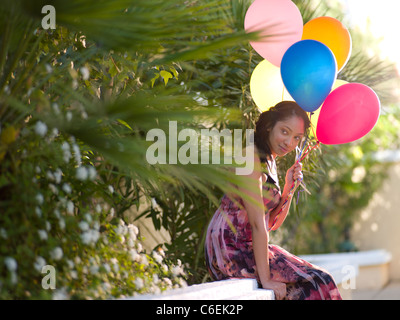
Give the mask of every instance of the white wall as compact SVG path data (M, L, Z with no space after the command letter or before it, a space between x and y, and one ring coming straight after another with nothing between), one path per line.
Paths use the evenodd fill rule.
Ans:
M385 249L392 254L392 260L390 264L389 277L392 280L400 280L400 162L393 164L388 164L389 173L388 178L383 184L382 188L374 194L367 208L358 213L358 218L352 230L352 239L356 245L360 250Z

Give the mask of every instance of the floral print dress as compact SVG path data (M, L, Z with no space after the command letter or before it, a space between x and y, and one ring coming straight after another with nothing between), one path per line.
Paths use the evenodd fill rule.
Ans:
M208 227L205 244L206 265L211 276L214 280L220 280L232 278L254 278L260 283L256 269L256 265L252 247L252 230L241 198L230 198L224 194L220 206L215 213ZM286 283L287 287L286 300L340 300L341 296L331 275L326 271L290 253L278 246L269 244L270 279ZM267 174L267 181L263 186L263 198L266 212L273 210L279 204L281 196L279 188L271 177Z

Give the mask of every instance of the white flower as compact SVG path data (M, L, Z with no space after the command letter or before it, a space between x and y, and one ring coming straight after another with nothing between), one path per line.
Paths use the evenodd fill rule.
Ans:
M38 230L39 238L42 240L47 240L48 236L47 237L47 232L44 230Z
M62 189L66 194L70 194L72 190L69 184L68 183L64 183L62 187Z
M145 254L142 254L141 257L141 262L140 260L141 264L143 264L144 266L148 266L149 264L147 257Z
M39 205L43 204L44 200L44 198L42 194L40 193L38 193L35 198L37 202Z
M168 278L163 278L163 280L170 288L172 285L172 281Z
M39 207L35 207L35 212L38 217L41 218L42 214L42 212L40 208Z
M63 158L66 163L68 163L70 159L72 156L70 150L70 144L69 146L68 142L64 141L61 147L61 148L63 152Z
M46 135L48 128L47 130L47 125L44 123L40 121L38 121L35 126L35 133L40 136L43 137Z
M72 146L72 147L74 154L75 160L78 166L81 166L81 155L80 150L78 145L74 143Z
M96 169L92 166L89 166L88 169L88 178L92 181L96 178L97 174L97 173Z
M61 169L57 168L53 175L54 175L55 182L58 184L61 182L62 177L62 173Z
M69 299L69 297L66 289L64 288L57 290L54 291L52 299L55 300L65 300Z
M17 262L14 258L10 257L6 257L4 260L4 262L7 268L10 272L15 272L17 269Z
M59 226L63 231L65 228L65 220L62 218L60 218L59 221Z
M69 259L66 260L68 261L66 261L69 268L72 269L76 266L75 265L73 261Z
M134 240L133 241L130 237L127 242L127 246L130 248L133 248L135 243Z
M93 229L89 229L89 230L82 233L81 235L81 239L83 243L87 245L96 243L100 237L100 235L99 231Z
M54 210L54 214L59 220L61 217L61 215L59 210L57 209Z
M54 179L55 179L53 174L49 169L46 173L47 180L48 179L52 181L54 181Z
M103 266L106 272L106 273L110 273L111 272L111 268L108 263L104 263Z
M72 119L72 114L69 110L66 114L66 118L69 123Z
M57 128L53 128L51 133L50 138L52 139L56 138L59 134L59 130Z
M132 260L133 261L139 262L141 258L137 251L135 249L131 249L130 251L129 249L129 253Z
M158 252L153 251L152 253L153 257L158 264L162 264L163 260L162 256L157 253Z
M45 66L47 73L52 73L53 70L50 64L45 64Z
M77 271L73 270L71 270L70 273L71 278L76 280L77 278L78 280L78 275Z
M2 228L0 228L0 235L3 239L7 239L8 237L6 229Z
M144 287L144 282L142 278L136 278L134 282L136 289L140 290L141 289Z
M96 265L92 265L90 268L90 272L93 276L94 275L98 274L99 270L99 266Z
M181 268L178 266L173 266L171 269L172 274L176 276L180 275L181 273Z
M74 210L74 205L72 201L68 200L66 204L67 212L68 213L72 215Z
M81 221L79 224L80 229L83 231L88 231L89 229L89 224L85 221Z
M63 252L61 248L59 247L57 247L53 249L50 253L51 258L55 260L60 260L63 256Z
M81 181L85 181L88 177L88 169L87 171L86 167L80 166L82 167L78 167L76 171L76 178Z
M130 224L127 226L129 235L132 240L134 241L138 238L137 237L139 231L138 228L134 225L132 224Z
M49 188L52 192L53 194L57 195L58 193L58 189L54 184L50 183L49 184Z
M89 78L89 69L87 67L83 67L79 69L81 70L80 71L82 75L83 80L88 80Z
M43 267L46 265L46 262L44 258L40 256L36 257L36 259L34 263L34 268L39 272L41 272Z
M108 188L109 191L112 195L114 193L114 189L112 185L109 185Z

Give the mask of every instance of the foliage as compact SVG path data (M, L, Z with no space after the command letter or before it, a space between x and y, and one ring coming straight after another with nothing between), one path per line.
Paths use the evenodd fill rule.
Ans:
M93 153L80 146L73 137L65 138L54 129L50 131L42 121L24 127L18 134L12 126L2 130L1 137L2 144L7 146L7 152L1 163L1 253L0 270L1 280L0 295L2 299L23 298L45 299L50 298L73 298L82 299L120 297L145 292L157 293L165 289L185 284L184 273L181 267L173 264L160 253L154 252L150 255L143 250L136 225L128 225L121 219L114 216L119 203L117 199L123 196L109 184L113 180L106 177L109 170L98 163ZM43 277L47 274L41 270L46 265L54 266L56 272L55 291L43 289Z
M235 179L234 174L217 166L150 165L146 158L146 149L150 144L144 137L149 128L167 129L170 120L178 120L181 127L197 127L197 122L235 120L237 113L202 105L194 93L188 92L178 81L182 66L189 60L210 57L213 51L250 39L252 35L232 32L218 16L222 3L218 1L195 2L178 1L98 1L84 0L77 2L52 1L57 13L57 26L55 30L43 30L40 25L42 1L21 1L0 8L0 135L0 201L1 215L0 296L5 299L48 298L109 298L148 292L157 292L172 287L185 285L185 274L180 260L163 257L163 250L145 253L135 226L125 224L124 212L132 206L139 206L140 199L155 194L162 195L164 183L186 188L195 194L201 192L213 199L209 186L226 189L226 179ZM56 270L56 292L42 289L42 266L51 264Z

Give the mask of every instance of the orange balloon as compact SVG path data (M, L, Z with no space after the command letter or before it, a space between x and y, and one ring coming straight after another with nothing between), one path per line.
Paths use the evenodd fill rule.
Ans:
M338 70L338 72L346 65L351 53L352 43L350 34L346 27L338 20L330 17L319 17L311 20L304 25L303 30L302 40L310 39L322 42L324 44L331 49L336 59Z

